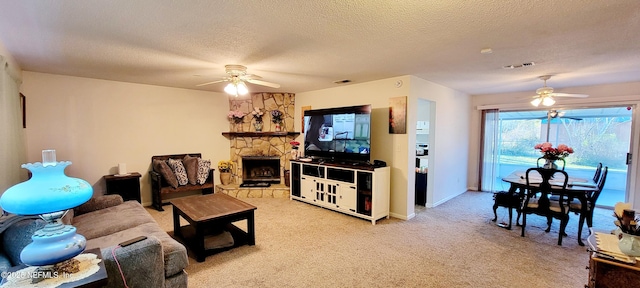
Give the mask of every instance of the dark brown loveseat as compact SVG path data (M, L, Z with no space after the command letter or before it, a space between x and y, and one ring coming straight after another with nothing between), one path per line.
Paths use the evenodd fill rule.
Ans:
M159 171L154 170L154 160L160 160L165 161L169 159L182 160L187 155L192 157L201 158L201 153L191 153L187 154L161 155L152 156L151 163L151 170L149 171L151 183L152 195L152 206L159 211L164 211L161 205L169 203L163 203L164 196L175 193L198 190L202 190L202 194L209 194L213 193L214 183L214 169L209 169L209 174L204 184L189 184L177 186L176 188L172 187L164 178Z

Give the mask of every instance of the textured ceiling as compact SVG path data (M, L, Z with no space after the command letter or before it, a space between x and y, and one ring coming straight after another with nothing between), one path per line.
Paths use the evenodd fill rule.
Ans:
M538 75L553 74L547 85L557 88L634 81L640 81L640 2L633 0L600 1L596 0L477 0L407 0L399 1L347 0L341 1L255 0L203 1L143 0L77 1L0 0L0 41L16 60L23 70L221 92L225 84L196 87L199 83L213 81L225 76L224 64L241 64L248 67L248 73L260 75L264 80L281 84L279 89L249 85L252 92L302 92L338 86L334 81L348 79L355 83L405 75L413 75L470 94L478 94L536 90L543 84ZM502 69L507 65L516 65L535 61L535 66L513 69ZM480 54L482 48L492 48L493 54Z

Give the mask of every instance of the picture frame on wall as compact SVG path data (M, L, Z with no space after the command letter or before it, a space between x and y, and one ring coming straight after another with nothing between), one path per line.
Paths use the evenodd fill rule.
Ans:
M406 122L407 100L407 96L402 96L400 97L394 97L389 99L389 134L406 134Z

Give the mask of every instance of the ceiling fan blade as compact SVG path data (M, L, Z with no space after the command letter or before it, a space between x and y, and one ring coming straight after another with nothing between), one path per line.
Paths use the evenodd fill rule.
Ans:
M229 81L225 79L222 80L220 80L209 82L204 83L196 85L196 87L197 87L213 84L223 82Z
M246 81L253 84L265 86L273 88L280 88L280 85L278 84L265 81L254 79L246 79Z
M560 93L552 93L551 95L555 97L570 97L581 98L585 98L589 96L585 94L578 94Z

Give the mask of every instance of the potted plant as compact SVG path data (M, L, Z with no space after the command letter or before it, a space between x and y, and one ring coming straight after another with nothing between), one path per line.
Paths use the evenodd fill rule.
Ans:
M283 114L280 110L274 110L272 111L271 112L271 117L272 121L275 125L275 131L277 132L281 131L281 126Z
M262 118L264 114L264 112L262 112L260 108L256 107L255 107L253 111L251 113L253 117L255 120L254 126L257 132L258 131L262 131L263 125L263 120Z
M299 149L300 142L296 141L291 141L290 144L292 146L291 155L291 159L293 160L297 160L299 157L300 156L299 153L298 149Z
M556 147L558 148L553 148L552 144L548 142L543 143L535 144L534 149L538 150L542 153L542 157L546 162L543 167L549 169L556 169L558 168L554 161L560 160L564 162L564 158L575 152L571 147L570 147L565 144L561 144Z
M230 160L223 160L218 162L218 167L220 176L220 180L223 185L227 185L231 183L231 178L232 174L231 171L233 167L234 163Z
M237 110L232 110L234 111L229 111L228 116L229 120L232 121L235 125L237 132L241 132L243 119L246 114L244 112Z

